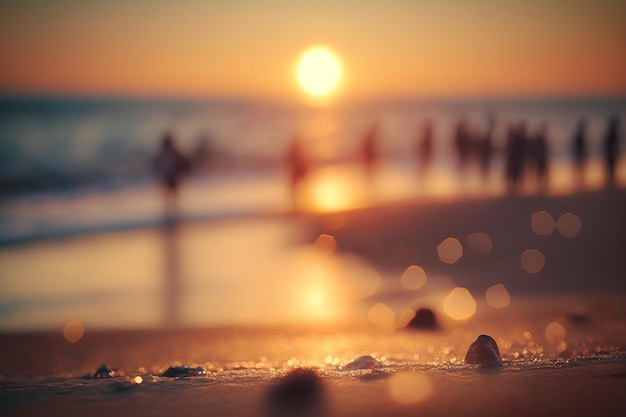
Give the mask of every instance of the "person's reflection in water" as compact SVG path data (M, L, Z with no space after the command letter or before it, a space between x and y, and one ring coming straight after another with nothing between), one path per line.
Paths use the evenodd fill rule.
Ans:
M163 247L163 261L164 291L163 297L164 313L164 323L166 327L176 327L180 325L181 274L179 250L179 242L180 226L174 221L164 225L162 229Z
M155 170L161 182L164 197L166 220L171 222L176 218L177 212L177 202L178 192L181 180L190 173L191 169L189 160L179 151L171 134L168 132L163 136L161 148L155 159Z

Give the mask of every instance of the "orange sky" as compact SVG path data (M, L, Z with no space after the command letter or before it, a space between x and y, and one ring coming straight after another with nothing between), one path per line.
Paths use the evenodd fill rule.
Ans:
M293 76L296 59L307 46L321 42L333 48L346 66L341 94L346 97L396 96L547 95L626 94L626 2L618 0L420 1L341 1L233 0L228 2L191 0L167 1L0 0L0 92L138 95L226 95L289 98L301 94Z

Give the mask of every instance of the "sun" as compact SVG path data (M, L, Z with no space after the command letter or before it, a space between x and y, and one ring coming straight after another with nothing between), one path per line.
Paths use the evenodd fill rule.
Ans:
M341 62L335 53L330 49L323 46L315 46L306 50L301 56L298 62L296 74L300 86L308 93L315 97L321 98L330 94L336 89L341 80L343 71Z

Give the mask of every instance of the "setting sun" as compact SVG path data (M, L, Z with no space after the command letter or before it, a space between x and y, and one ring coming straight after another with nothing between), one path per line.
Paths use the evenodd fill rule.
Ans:
M317 46L308 49L302 55L298 62L297 71L297 78L300 85L305 91L314 96L319 97L324 96L332 92L338 85L342 76L342 67L339 59L336 54L326 47Z

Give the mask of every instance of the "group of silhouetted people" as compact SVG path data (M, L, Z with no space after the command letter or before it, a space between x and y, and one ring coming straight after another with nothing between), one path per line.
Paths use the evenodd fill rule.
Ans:
M544 123L529 130L525 120L507 124L505 145L502 150L505 174L509 190L513 193L517 193L528 176L534 176L538 190L545 190L549 167L549 136L548 125ZM208 164L211 154L206 136L201 138L195 151L189 156L184 155L178 148L171 133L167 133L162 137L161 147L154 161L154 167L163 188L167 213L175 212L176 197L181 181L192 172L192 168L201 169ZM463 176L469 164L476 164L485 178L489 175L492 159L497 150L493 143L493 135L496 124L495 119L490 113L484 130L472 130L467 122L463 118L456 124L453 133L453 145L458 165L459 175ZM295 136L288 148L286 158L289 180L295 207L299 186L311 170L311 163L300 139ZM619 151L619 117L611 116L603 138L603 154L607 171L607 186L613 186L615 179L615 172ZM415 142L415 156L418 164L420 176L426 176L432 163L434 151L434 126L432 120L425 120L418 133ZM380 156L379 146L380 136L380 128L378 124L372 124L364 133L361 140L359 157L369 180ZM580 185L583 181L584 168L588 154L587 127L585 120L581 119L576 126L572 138L572 152L574 163L577 168Z
M602 154L606 165L607 183L609 187L613 187L615 180L615 171L619 153L619 128L620 120L616 115L610 117L602 142ZM585 166L588 154L587 135L587 125L585 119L580 119L578 123L572 138L572 150L577 171L579 185L583 183Z

